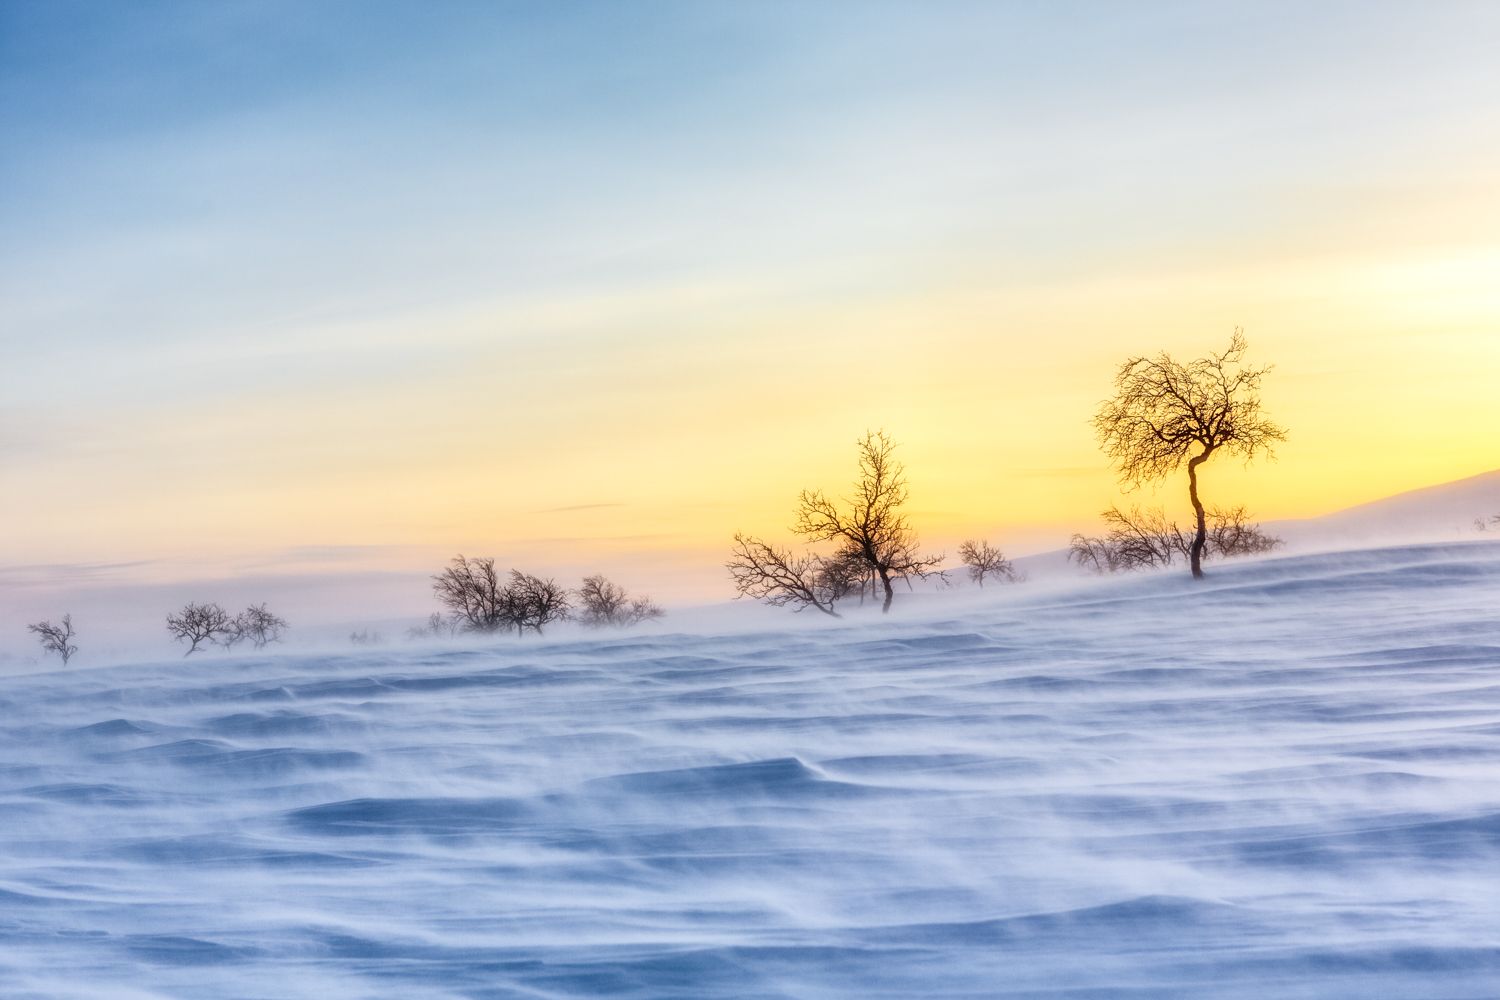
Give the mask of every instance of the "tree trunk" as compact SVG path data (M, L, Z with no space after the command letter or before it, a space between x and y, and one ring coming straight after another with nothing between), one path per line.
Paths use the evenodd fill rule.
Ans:
M893 601L894 593L892 584L887 571L883 566L878 566L877 568L884 590L884 599L882 609L882 613L888 613Z
M1204 575L1201 564L1204 551L1206 547L1206 520L1205 509L1198 496L1197 467L1208 458L1209 451L1189 459L1188 468L1190 497L1196 516L1196 530L1190 550L1190 562L1192 574L1195 579L1201 579Z

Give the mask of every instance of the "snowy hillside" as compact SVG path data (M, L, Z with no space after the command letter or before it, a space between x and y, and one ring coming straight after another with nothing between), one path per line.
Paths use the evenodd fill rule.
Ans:
M1409 491L1312 519L1268 522L1267 528L1296 548L1320 550L1381 542L1443 541L1484 537L1475 526L1476 519L1486 522L1500 514L1500 469L1464 479ZM1487 524L1486 531L1500 531L1500 524Z
M1282 559L1220 568L1200 587L1181 575L1090 582L1063 593L1003 587L946 616L719 636L662 635L361 654L202 660L7 678L0 687L0 995L12 998L405 998L1018 997L1493 998L1500 984L1500 544L1472 543Z

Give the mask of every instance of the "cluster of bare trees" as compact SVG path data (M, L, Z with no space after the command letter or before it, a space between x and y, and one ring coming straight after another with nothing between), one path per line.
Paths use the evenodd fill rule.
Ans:
M1236 329L1226 350L1182 364L1167 354L1126 359L1115 374L1115 395L1102 403L1092 421L1101 445L1128 491L1186 468L1193 522L1186 531L1159 509L1122 511L1117 505L1104 512L1106 531L1098 536L1073 535L1069 556L1079 564L1103 573L1186 562L1195 578L1202 577L1204 560L1270 552L1282 543L1252 522L1244 507L1207 507L1199 496L1199 468L1217 453L1239 456L1247 462L1260 456L1274 457L1273 446L1285 439L1286 431L1263 415L1259 389L1270 368L1244 365L1247 346L1242 330ZM834 542L832 552L795 551L746 534L736 534L727 566L739 595L799 611L809 607L837 618L837 603L853 595L883 593L882 610L888 612L894 596L893 581L939 575L942 557L922 554L903 508L909 496L903 467L893 456L894 445L884 432L869 432L858 442L859 472L851 496L837 502L818 490L801 493L792 530L809 543ZM1018 581L1015 565L986 541L968 540L958 553L972 581L982 588L986 580Z
M1195 535L1181 528L1159 508L1132 508L1128 513L1113 506L1101 514L1106 526L1105 534L1095 536L1072 535L1069 558L1082 567L1101 573L1107 573L1172 566L1179 561L1190 562ZM1229 508L1206 507L1206 539L1201 554L1202 561L1268 553L1283 543L1251 522L1244 506Z
M648 597L630 597L624 589L600 575L593 575L585 578L577 593L578 603L576 618L584 627L597 628L611 627L625 628L663 617L665 612Z
M514 632L519 635L530 630L540 635L548 624L574 618L587 627L627 627L660 618L665 612L648 597L630 597L626 591L599 575L587 577L576 593L553 581L512 569L504 577L496 570L493 558L468 558L459 554L445 570L432 578L435 595L448 614L433 614L424 625L410 632L415 637L450 635L460 632L481 633Z
M873 431L858 441L858 474L851 495L838 501L817 490L804 490L799 496L793 532L810 543L833 542L832 553L795 553L752 536L737 533L727 566L739 595L755 598L774 606L791 606L796 612L810 607L837 618L836 603L852 596L881 596L883 612L888 612L894 599L894 582L937 575L944 556L923 554L904 509L909 493L903 465L894 458L895 443L882 431Z
M1128 358L1116 371L1113 396L1102 403L1092 420L1100 445L1128 492L1186 468L1193 522L1185 529L1159 508L1106 509L1103 534L1072 536L1070 559L1100 573L1175 565L1180 559L1200 578L1204 561L1270 552L1282 543L1251 522L1243 506L1210 507L1199 496L1199 470L1214 454L1269 458L1287 432L1262 414L1260 387L1271 366L1246 366L1244 333L1236 328L1226 350L1181 364L1166 353ZM840 602L880 600L882 613L891 610L897 583L943 575L941 554L923 553L905 508L910 496L904 465L894 457L896 445L884 431L870 431L856 442L858 471L850 494L838 499L818 490L803 490L798 497L791 531L812 548L795 551L743 533L736 534L727 566L738 595L799 611L809 607L836 618ZM542 632L549 624L571 619L589 628L628 627L661 618L665 612L648 597L634 597L601 575L587 576L576 590L516 569L501 575L492 559L457 556L432 582L443 610L407 632L410 638L435 638L463 633ZM233 615L216 603L190 603L166 618L172 639L188 644L185 657L210 644L230 649L245 641L258 650L281 639L289 624L260 604ZM970 539L959 545L959 557L973 583L1022 580L1013 563L987 541ZM28 625L45 651L67 662L78 650L70 614L56 624L46 621ZM1499 515L1474 521L1477 529L1500 528ZM357 645L380 641L368 630L350 636Z
M189 643L184 658L196 652L206 644L231 649L243 642L249 642L254 649L262 649L271 643L279 642L289 626L285 620L267 609L265 604L253 605L233 616L217 603L190 603L166 617L166 628L174 640Z

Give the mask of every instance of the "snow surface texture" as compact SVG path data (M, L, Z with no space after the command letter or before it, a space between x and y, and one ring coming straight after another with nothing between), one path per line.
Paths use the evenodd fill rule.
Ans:
M956 617L731 636L658 636L331 656L187 661L6 679L0 709L0 995L7 997L375 998L1058 997L1493 998L1500 986L1500 545L1470 543L1225 565L1200 587L1181 575L1111 581L1060 595L1001 588Z

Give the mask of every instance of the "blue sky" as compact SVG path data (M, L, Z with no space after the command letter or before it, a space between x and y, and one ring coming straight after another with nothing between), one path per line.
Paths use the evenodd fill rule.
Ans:
M272 551L418 552L417 561L464 546L542 559L547 538L607 543L619 565L648 558L704 567L691 586L708 587L728 532L778 528L797 488L840 476L850 441L868 426L889 427L926 483L932 534L985 531L1046 545L1113 499L1085 418L1125 352L1214 349L1237 323L1284 375L1280 411L1297 436L1274 473L1224 472L1267 515L1313 512L1493 466L1472 414L1496 347L1500 11L1494 4L69 3L0 1L0 310L4 544L18 563L182 560L225 574ZM1390 411L1352 424L1347 415L1379 393Z

